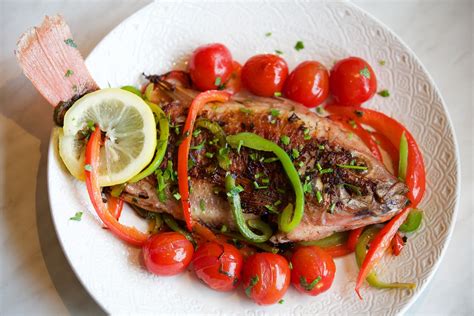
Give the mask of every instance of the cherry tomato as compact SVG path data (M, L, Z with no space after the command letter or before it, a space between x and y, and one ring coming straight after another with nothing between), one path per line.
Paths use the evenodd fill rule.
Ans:
M289 75L284 86L283 94L290 99L300 103L310 108L315 107L322 103L327 97L329 93L329 74L327 70L323 65L316 61L305 61L298 65Z
M225 89L223 90L230 92L231 94L235 94L241 90L241 71L242 67L238 62L234 61L233 62L233 69L231 75L229 79L225 84Z
M251 57L244 65L242 69L242 83L249 91L259 96L269 97L274 96L275 92L281 92L285 81L288 75L288 66L284 59L278 56L271 54L264 54Z
M319 247L311 246L298 248L290 259L293 267L291 271L291 281L298 291L313 296L317 295L329 289L333 282L336 268L332 257Z
M375 94L377 87L377 82L375 74L369 64L363 59L356 57L349 57L336 63L332 69L330 75L330 90L335 99L338 104L348 106L357 106L370 99Z
M236 287L240 278L243 259L237 248L228 243L214 242L208 242L199 246L193 257L193 267L197 277L203 281L207 285L211 288L218 291L230 291Z
M145 265L150 272L162 276L166 276L175 275L183 272L190 263L194 252L193 245L182 234L174 232L166 232L153 235L147 240L143 246L143 256Z
M231 53L224 45L217 43L200 46L194 51L189 62L189 70L191 78L196 88L202 91L216 89L227 81L230 77L233 69Z
M242 275L243 288L245 289L246 294L258 304L261 305L267 305L276 303L281 299L288 289L290 281L290 271L288 263L286 259L279 255L271 253L257 253L257 254L250 256L245 263Z

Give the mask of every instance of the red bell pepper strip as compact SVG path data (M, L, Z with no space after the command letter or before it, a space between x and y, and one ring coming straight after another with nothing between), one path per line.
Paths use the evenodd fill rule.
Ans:
M195 121L198 114L201 109L206 103L213 102L225 102L229 100L230 96L229 92L222 91L210 90L201 93L195 97L190 106L184 127L182 136L182 140L178 150L178 165L177 169L178 173L178 184L184 216L188 230L192 232L193 224L191 216L189 196L188 169L188 163L191 140L191 136L193 131Z
M357 121L353 120L350 123L351 119L345 116L341 115L330 115L328 119L339 122L347 129L351 131L357 135L366 145L372 153L374 157L378 159L379 161L383 161L382 156L378 147L376 143L368 131L365 130Z
M411 207L416 207L421 200L425 191L425 169L422 155L415 140L409 131L400 123L394 119L384 114L374 110L366 109L356 109L349 107L331 105L324 108L331 114L336 114L346 116L357 122L373 127L376 131L381 133L388 138L397 150L399 149L400 141L403 132L405 132L408 144L408 164L406 178L406 183L409 189L408 197L411 202Z
M345 245L337 245L335 246L320 248L322 249L334 258L344 256L353 252L354 251L350 249Z
M376 264L383 256L386 250L390 244L392 239L397 232L399 227L403 224L407 217L410 210L409 208L405 208L398 214L389 221L380 231L375 237L372 242L360 269L357 280L355 290L361 300L362 298L359 290L363 282Z
M134 227L125 226L120 223L108 209L107 204L103 203L102 198L100 184L99 186L98 174L100 159L101 133L99 126L97 126L91 135L86 147L85 163L87 167L85 171L86 179L86 184L88 193L95 210L98 216L111 232L121 239L134 246L143 246L149 235L139 231Z
M398 256L401 252L405 245L405 244L401 235L397 232L394 236L391 242L392 250L393 254L396 256Z
M372 135L374 138L377 144L388 154L391 160L393 172L396 177L398 173L398 165L399 155L398 151L395 147L390 141L389 139L382 134L378 132L373 132Z
M352 251L355 251L356 246L360 236L362 233L365 227L361 227L350 231L346 246L346 247Z
M107 203L109 212L118 220L119 220L123 207L123 200L119 198L111 196L109 196L108 199Z

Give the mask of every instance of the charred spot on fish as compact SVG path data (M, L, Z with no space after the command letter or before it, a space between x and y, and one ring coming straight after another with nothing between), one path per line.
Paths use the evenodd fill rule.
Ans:
M288 122L293 123L298 121L301 119L296 115L297 114L293 112L291 115L291 116L288 117Z
M57 126L62 127L63 127L64 123L64 117L66 113L73 104L79 99L86 94L87 94L91 92L94 92L89 90L81 94L77 94L73 96L70 100L66 101L61 101L54 109L53 116L53 120Z

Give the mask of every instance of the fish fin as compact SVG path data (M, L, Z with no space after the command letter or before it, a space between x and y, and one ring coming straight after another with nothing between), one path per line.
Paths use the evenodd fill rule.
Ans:
M82 95L88 92L100 89L91 76L77 47L72 38L71 31L61 15L56 15L51 17L46 16L40 26L32 28L23 34L18 41L15 54L22 69L25 75L33 84L38 91L46 98L48 102L54 106L58 105L62 101L67 101L78 95Z

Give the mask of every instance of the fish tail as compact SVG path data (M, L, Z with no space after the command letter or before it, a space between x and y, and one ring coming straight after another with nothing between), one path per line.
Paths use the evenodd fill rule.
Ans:
M22 69L25 75L33 84L38 91L46 98L48 102L54 106L58 105L61 101L65 102L78 95L82 95L88 92L100 89L91 76L78 49L72 37L71 31L61 15L55 15L51 17L46 16L40 26L32 28L23 34L18 41L15 54Z

